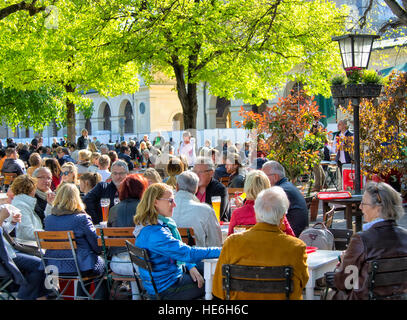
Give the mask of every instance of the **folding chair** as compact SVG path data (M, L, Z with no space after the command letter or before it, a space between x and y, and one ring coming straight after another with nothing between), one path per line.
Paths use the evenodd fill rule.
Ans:
M4 172L2 173L4 177L3 184L3 192L7 192L9 187L17 176L17 174L15 173L8 173Z
M227 264L222 265L223 284L223 288L226 292L226 299L230 301L230 292L233 291L256 293L278 293L285 294L287 300L289 300L289 296L293 289L293 285L292 278L293 270L291 266L275 266L271 267L257 266L250 266Z
M105 278L107 281L109 293L113 281L122 281L135 282L138 288L139 293L140 292L140 288L137 282L137 278L133 276L128 276L122 275L115 273L109 268L111 261L109 258L109 248L118 248L122 247L127 249L126 244L126 240L134 244L135 240L133 233L134 229L133 227L111 227L107 228L97 228L96 231L97 235L101 238L98 238L98 245L102 247L105 264L106 271ZM133 299L139 294L132 289L132 295ZM116 264L120 262L115 261ZM123 263L129 263L124 261L123 261Z
M351 238L353 234L353 230L351 229L340 229L328 228L329 231L333 234L334 238L335 250L346 250L349 244Z
M74 236L73 231L36 231L34 232L40 252L42 262L47 278L52 285L53 291L56 291L56 299L64 298L67 297L76 299L77 298L84 298L92 301L103 282L103 278L104 274L91 276L83 277L79 267L76 253L77 245ZM55 269L47 263L48 260L61 261L69 261L73 262L76 270L73 274L68 274L54 273ZM72 257L63 258L49 257L45 257L43 250L70 250L72 254ZM52 279L55 278L69 281L59 293ZM90 293L86 288L85 285L98 280L98 285L95 285L94 293ZM73 280L75 288L74 292L74 296L64 294L67 289ZM77 287L78 281L86 296L77 296Z
M396 299L407 300L407 292L397 293L399 292L394 292L395 288L393 287L391 291L392 293L388 295L382 296L375 293L375 289L379 287L395 286L407 283L407 258L405 255L404 257L390 258L386 258L370 261L368 262L369 282L369 300L382 300L386 299L391 300Z
M196 238L194 233L194 229L190 227L189 228L185 227L179 227L178 230L184 243L190 246L195 246L196 244Z
M150 278L151 283L154 289L155 295L158 300L162 300L158 292L154 279L152 275L152 267L150 259L146 249L142 249L134 245L128 241L126 241L127 248L133 267L134 277L137 279L139 286L143 290L140 290L141 297L145 300L149 299L149 296L143 286L136 269L135 265L148 271Z

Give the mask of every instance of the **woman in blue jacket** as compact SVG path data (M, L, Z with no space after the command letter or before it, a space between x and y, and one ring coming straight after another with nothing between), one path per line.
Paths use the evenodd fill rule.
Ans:
M44 219L45 231L59 231L72 230L74 235L77 246L76 252L79 268L83 277L102 274L105 269L104 261L99 255L102 247L98 247L96 230L89 215L85 212L83 203L80 197L79 191L75 184L70 183L66 183L58 188L53 204L51 214ZM47 259L48 265L55 265L58 269L59 274L76 274L76 268L73 260L57 260ZM72 257L71 250L47 250L45 254L46 258L68 258ZM98 289L98 293L95 298L105 298L104 286Z
M147 249L152 265L153 272L152 273L158 291L162 299L181 300L187 300L199 298L204 295L204 281L201 274L203 273L201 259L219 258L221 248L215 247L191 247L183 243L174 220L171 218L173 210L175 206L173 191L171 187L162 183L156 183L149 186L143 195L142 199L137 208L136 214L134 218L135 226L134 234L136 238L136 246L142 248ZM149 295L153 297L155 293L147 270L139 268L140 275L144 287Z

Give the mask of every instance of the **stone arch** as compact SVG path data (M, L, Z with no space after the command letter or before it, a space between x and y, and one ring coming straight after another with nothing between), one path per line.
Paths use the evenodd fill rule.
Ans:
M110 106L106 101L102 102L99 108L99 118L103 118L102 119L99 130L106 130L111 131L112 126L111 125L111 114L112 114Z
M172 130L175 131L180 131L184 130L184 124L183 117L183 113L179 112L172 117Z
M230 128L231 126L231 121L230 108L231 104L230 100L229 100L225 98L217 97L216 104L216 111L217 109L216 118L216 128Z

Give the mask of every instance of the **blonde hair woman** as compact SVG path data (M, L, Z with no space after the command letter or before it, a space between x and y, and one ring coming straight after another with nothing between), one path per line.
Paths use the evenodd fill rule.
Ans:
M97 237L96 230L89 215L84 211L85 207L81 199L77 186L71 183L66 183L59 186L53 203L53 207L50 215L45 218L44 223L46 231L59 231L72 230L77 244L77 255L79 268L83 276L101 275L104 271L104 260L99 256L101 250L97 243ZM67 250L46 250L45 257L49 258L48 265L55 265L58 269L60 273L77 273L74 264L68 263L58 260L52 260L53 257L64 258L68 258L73 255ZM105 287L101 287L98 291L97 295L99 299L106 297ZM83 289L79 285L78 290ZM79 292L78 295L84 295Z
M184 165L180 159L176 157L173 156L169 158L169 161L166 167L166 171L168 176L169 177L165 178L163 182L170 186L174 189L176 189L177 180L177 176L182 173L185 169L184 170Z
M29 176L32 176L33 173L36 169L41 167L42 165L42 159L39 153L35 152L30 155L28 162L30 166L26 169L28 170L26 171Z
M234 227L238 225L252 225L256 224L256 220L254 206L257 195L262 191L271 187L270 182L267 176L263 171L259 170L252 170L247 174L244 185L244 191L246 194L246 198L243 206L233 211L229 225L228 235L233 234L234 232ZM295 235L285 215L284 216L283 224L279 227L287 234L292 236L296 236Z
M72 183L76 185L78 185L79 184L78 179L78 174L77 167L71 162L65 162L61 168L61 183L65 182Z
M156 183L161 183L162 181L161 177L157 171L153 168L148 168L143 174L144 177L148 179L149 185Z
M78 156L77 170L78 174L82 174L88 172L89 168L91 164L91 160L92 152L88 150L84 149L80 150L79 149Z
M221 248L211 247L207 248L199 247L191 247L183 243L174 220L172 218L172 213L175 206L174 197L171 187L163 183L157 183L149 186L144 193L142 198L137 207L136 214L134 218L135 227L134 234L136 238L136 246L147 250L153 267L152 273L159 294L162 299L181 300L185 299L187 300L199 298L204 295L203 279L201 275L202 271L195 263L199 263L202 259L215 258L219 256ZM149 295L154 296L155 292L150 280L147 270L139 268L140 276L144 287ZM185 273L183 267L184 263L189 273Z

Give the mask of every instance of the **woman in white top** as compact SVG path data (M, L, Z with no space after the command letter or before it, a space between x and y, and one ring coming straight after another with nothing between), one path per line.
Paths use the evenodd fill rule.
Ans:
M34 209L36 205L37 200L35 197L36 189L36 179L27 175L19 175L13 182L11 186L11 190L14 195L14 197L11 204L19 209L21 213L21 222L18 226L16 230L16 238L22 240L33 241L37 240L35 238L34 231L38 230L43 231L43 226L41 220L35 212Z
M189 167L194 166L196 156L195 145L195 139L191 137L191 133L187 131L186 130L183 134L183 141L180 146L178 151L179 155L184 155L188 161L188 165Z

